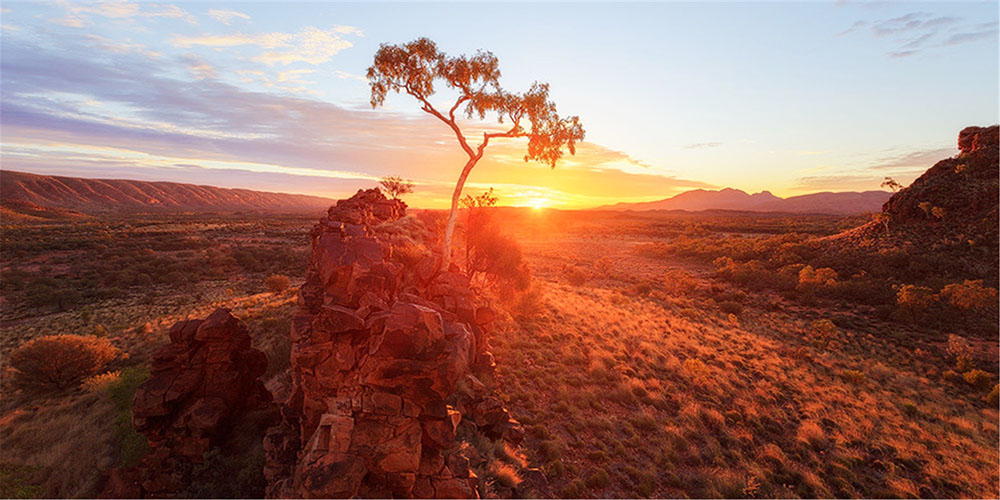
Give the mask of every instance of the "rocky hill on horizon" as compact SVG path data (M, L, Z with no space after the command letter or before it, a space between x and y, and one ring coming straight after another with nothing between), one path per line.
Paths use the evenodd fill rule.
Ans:
M698 189L684 192L669 198L657 201L633 203L621 203L599 207L597 210L627 211L672 210L697 211L712 210L731 210L761 212L778 212L808 214L841 214L845 215L879 211L881 206L892 193L877 190L860 192L825 192L781 198L766 190L759 193L750 194L738 189L725 188L720 190L712 190Z
M844 249L867 253L900 249L912 254L931 254L944 256L939 273L951 272L957 275L984 275L996 282L998 271L996 257L1000 248L998 230L1000 211L1000 146L1000 127L994 125L989 127L967 127L958 134L959 155L939 161L909 185L891 196L873 221L854 229L825 238L826 242Z
M0 173L0 202L5 219L31 219L64 218L82 214L152 211L236 211L265 210L271 212L299 212L323 210L330 206L335 200L314 196L228 188L172 182L156 182L116 179L95 179L41 175L2 169Z

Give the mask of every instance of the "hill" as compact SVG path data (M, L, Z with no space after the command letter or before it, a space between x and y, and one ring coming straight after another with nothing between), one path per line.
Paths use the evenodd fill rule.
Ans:
M953 273L957 276L986 278L995 283L998 276L996 256L1000 250L998 242L998 211L1000 207L1000 169L998 165L998 125L988 127L969 127L961 131L958 138L959 155L938 162L907 187L902 189L887 200L876 220L855 229L827 238L827 243L841 248L867 252L872 250L905 249L911 254L935 255L943 259L938 273Z
M776 196L768 191L752 194L734 188L727 188L720 190L707 190L701 189L684 192L673 197L657 201L636 203L621 203L602 207L598 209L619 211L672 210L700 211L705 210L736 210L762 212L809 213L816 214L855 214L867 212L878 211L891 194L884 191L846 192L823 192L784 198Z
M5 170L0 172L0 194L4 217L38 217L40 212L62 216L66 210L88 213L152 211L231 211L264 210L271 212L299 212L321 210L330 206L334 200L314 196L267 192L168 182L152 182L132 180L92 179L41 175Z

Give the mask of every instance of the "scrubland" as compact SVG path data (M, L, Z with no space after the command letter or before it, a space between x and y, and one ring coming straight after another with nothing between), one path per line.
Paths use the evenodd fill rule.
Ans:
M839 273L816 285L807 271L804 287L798 284L802 260L789 286L769 286L785 279L777 268L761 265L757 276L735 280L731 262L748 262L739 249L806 240L806 236L772 230L790 224L779 217L742 215L696 218L684 215L634 216L599 214L579 219L566 214L529 214L509 226L521 228L519 237L535 276L530 304L492 338L504 392L514 412L529 429L528 458L548 473L551 496L578 497L997 497L997 405L994 386L997 378L996 295L988 308L968 310L938 303L913 312L886 277L853 279L878 291L839 290ZM831 234L856 221L804 216L793 223L815 235ZM966 362L949 353L949 334L963 337L971 347ZM699 246L708 256L684 250ZM761 255L781 255L763 249Z
M862 262L817 251L808 242L859 225L867 218L719 213L691 214L533 211L499 208L492 214L524 254L532 281L516 280L517 293L498 293L485 284L497 267L482 266L484 293L506 312L492 338L500 394L528 432L520 451L489 441L472 443L491 460L479 471L494 491L560 497L997 497L998 491L997 343L995 276L968 285L931 256L889 254ZM269 355L268 386L276 389L289 364L288 327L308 253L308 231L314 218L191 215L7 226L3 230L2 392L0 396L0 495L7 497L92 496L103 469L133 463L144 453L145 440L131 429L131 395L146 376L149 355L167 340L166 329L175 321L227 306L249 326L256 346ZM125 354L78 389L30 394L13 387L6 359L12 350L30 338L63 333L106 336ZM397 261L407 263L408 226L431 228L434 217L418 214L399 223ZM516 489L532 466L543 469L548 481L531 489ZM289 276L290 290L268 289L272 275Z

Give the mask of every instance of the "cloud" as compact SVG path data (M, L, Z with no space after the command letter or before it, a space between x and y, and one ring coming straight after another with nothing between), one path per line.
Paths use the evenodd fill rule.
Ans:
M197 46L220 48L243 46L256 46L266 50L252 59L268 65L281 64L286 65L299 62L315 65L327 62L340 52L353 46L352 42L343 38L342 35L360 35L360 29L347 26L337 26L325 31L310 25L297 33L284 33L280 32L249 34L241 33L214 35L188 36L175 36L172 40L173 45L182 48L189 48Z
M723 144L720 142L702 142L700 143L696 143L690 144L683 146L685 150L686 149L692 150L693 149L698 149L713 148L721 146Z
M863 20L856 21L848 28L838 33L838 37L865 30L877 38L886 39L891 46L886 53L890 58L903 58L913 56L930 49L994 39L997 35L997 21L974 24L965 23L961 18L950 16L936 16L927 12L912 12L898 17L871 21Z
M949 36L944 42L945 45L958 45L963 43L974 42L982 40L986 40L996 38L998 33L997 26L995 25L991 28L977 31L958 33Z
M217 21L228 26L236 19L241 19L249 21L252 18L247 14L232 10L210 9L206 14Z
M363 82L367 82L367 78L361 75L359 75L340 70L335 70L334 72L339 79L346 79L355 80Z
M131 171L160 176L165 168L177 175L177 165L197 165L203 172L183 179L231 186L236 180L251 188L255 178L274 183L263 186L283 191L275 178L303 188L296 191L333 196L345 195L383 175L402 175L420 182L424 193L414 199L425 205L445 206L457 170L466 160L447 127L429 116L346 108L300 95L283 95L245 90L215 79L213 68L194 56L157 62L134 51L117 52L113 59L101 57L87 37L66 37L58 50L15 39L4 43L4 56L0 62L0 118L4 125L2 156L5 168L82 175L91 170L112 176ZM523 162L524 141L495 142L475 170L469 182L509 186L509 194L547 192L554 199L593 206L636 197L664 197L680 189L708 186L699 182L650 173L626 172L622 169L646 170L642 163L623 153L590 143L580 144L576 156L567 156L554 171L546 165ZM291 85L303 82L314 69L297 69L279 73L273 82ZM257 73L243 72L247 78L259 77ZM177 75L194 74L195 81Z
M75 3L60 1L59 5L65 10L65 17L51 19L52 22L66 26L78 28L94 24L90 16L96 16L118 20L133 20L137 18L164 18L181 20L191 24L197 24L195 17L183 9L175 5L150 4L125 1L107 1L88 3Z
M937 162L955 155L955 148L941 148L936 149L914 151L888 156L876 161L869 168L878 170L891 169L906 169L921 168L925 170Z

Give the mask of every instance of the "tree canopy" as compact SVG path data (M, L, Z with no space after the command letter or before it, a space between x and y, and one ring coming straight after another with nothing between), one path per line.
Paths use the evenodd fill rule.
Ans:
M565 148L575 155L576 143L584 139L585 132L577 116L562 118L550 98L548 84L536 82L524 94L505 91L498 82L501 75L497 58L489 51L478 51L472 56L449 56L439 50L434 42L425 37L400 45L382 44L374 57L374 61L367 74L371 89L371 103L374 108L383 104L389 92L410 94L420 102L422 110L436 117L450 127L463 150L469 158L459 177L452 199L451 211L443 242L444 266L449 262L451 238L456 212L466 178L493 138L528 138L524 160L543 162L554 168ZM483 132L482 142L473 147L463 133L455 114L461 109L467 118L483 120L494 115L499 123L510 127L504 130ZM456 100L446 111L438 110L430 101L441 83L458 93Z

